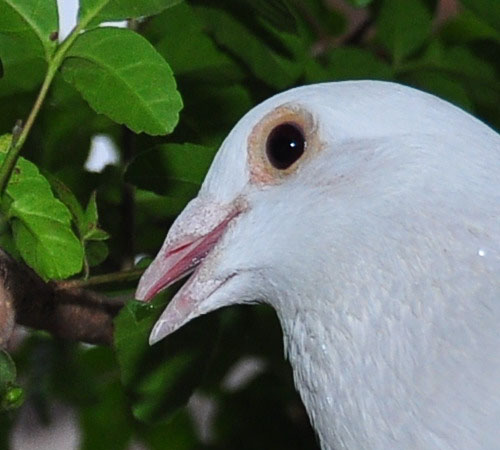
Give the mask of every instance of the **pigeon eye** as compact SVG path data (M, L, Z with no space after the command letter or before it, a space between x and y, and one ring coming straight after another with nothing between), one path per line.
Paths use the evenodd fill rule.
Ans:
M271 164L277 169L283 170L289 167L303 155L305 149L306 143L303 131L299 125L292 122L287 122L279 125L272 129L266 141L266 154Z
M320 140L317 126L313 116L307 109L295 104L284 104L271 110L256 123L248 136L247 147L248 166L250 171L250 180L254 183L261 185L270 185L279 183L305 166L306 160L310 159L325 147Z

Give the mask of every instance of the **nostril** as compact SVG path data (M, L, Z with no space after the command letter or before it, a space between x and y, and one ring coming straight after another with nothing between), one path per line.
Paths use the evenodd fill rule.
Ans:
M163 256L166 258L170 256L180 252L185 249L189 246L193 244L193 241L190 241L178 246L171 250Z

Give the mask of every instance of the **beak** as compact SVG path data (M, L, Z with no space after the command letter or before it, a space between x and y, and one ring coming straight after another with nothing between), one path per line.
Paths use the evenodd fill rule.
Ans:
M171 301L153 329L150 338L150 344L155 343L182 326L192 318L201 314L200 307L203 299L208 297L229 278L218 280L210 280L210 270L202 270L202 263L210 252L212 252L225 233L229 225L243 210L241 202L236 201L229 205L224 205L198 197L190 203L173 224L158 254L141 278L136 293L136 299L144 301L149 301L157 294L175 282L192 272L197 271L192 277L179 291Z

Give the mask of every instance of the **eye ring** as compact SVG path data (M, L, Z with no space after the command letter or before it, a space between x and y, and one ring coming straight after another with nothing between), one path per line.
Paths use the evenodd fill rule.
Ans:
M288 168L298 160L303 154L306 148L307 143L306 138L301 126L295 122L287 121L275 126L267 136L265 152L270 163L275 169L284 170Z
M280 183L292 174L297 172L304 163L324 148L325 144L321 141L317 123L310 111L298 104L287 103L273 109L263 116L254 126L247 139L247 158L251 182L260 185L268 185ZM304 141L304 151L295 153L296 158L291 158L292 162L286 161L276 167L276 162L270 156L270 137L273 131L284 124L291 125L294 130L300 130L296 138Z

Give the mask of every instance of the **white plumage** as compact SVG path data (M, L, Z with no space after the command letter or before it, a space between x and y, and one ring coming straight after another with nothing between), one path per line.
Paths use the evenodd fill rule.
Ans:
M173 299L152 331L151 342L156 342L195 317L228 304L266 302L276 309L284 334L286 352L293 368L295 381L324 450L387 449L493 450L500 448L500 136L467 113L431 95L393 83L360 81L318 84L294 89L269 99L246 114L227 137L217 155L197 198L192 201L171 228L161 251L139 283L137 298L146 299L193 269L195 273ZM306 135L305 153L287 169L275 169L267 158L268 135L281 123L293 123Z

